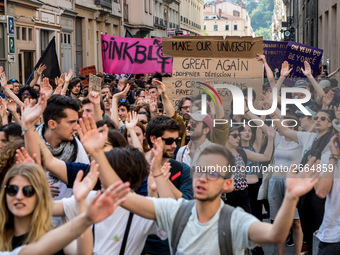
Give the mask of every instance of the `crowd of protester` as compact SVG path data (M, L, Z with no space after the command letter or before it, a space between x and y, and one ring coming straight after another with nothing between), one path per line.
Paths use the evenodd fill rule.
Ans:
M286 244L293 240L296 255L308 250L308 254L340 254L340 209L338 199L340 184L338 177L340 146L340 90L336 80L323 71L314 79L309 63L305 62L303 73L307 78L295 80L295 87L308 89L313 97L303 105L311 115L306 115L294 105L288 105L287 114L282 116L280 104L270 116L258 116L249 111L246 102L244 115L227 114L222 104L216 104L208 97L208 114L201 114L201 98L181 97L176 110L161 79L168 74L144 74L132 75L96 74L102 81L101 91L94 91L89 84L88 77L73 77L72 70L52 80L42 76L46 66L42 65L35 70L33 80L26 86L21 86L17 80L8 80L1 66L0 79L2 90L0 101L0 185L0 254L151 254L155 255L182 254L264 254L262 244L275 243L279 255L284 254ZM274 91L280 92L291 70L288 62L282 63L281 71L272 72L263 55L259 55L258 60L264 63L266 77L261 96L253 93L253 99L262 98L258 107L266 110L271 108ZM234 171L202 171L216 165L233 167ZM243 125L248 119L263 121L264 125L258 127ZM315 233L320 242L318 250L313 252L313 237ZM292 93L289 97L303 99L304 93ZM225 120L222 125L214 125L214 119ZM279 121L272 122L267 120L287 120L285 126ZM265 166L279 171L262 171ZM313 171L321 167L328 171ZM231 119L239 125L231 125Z

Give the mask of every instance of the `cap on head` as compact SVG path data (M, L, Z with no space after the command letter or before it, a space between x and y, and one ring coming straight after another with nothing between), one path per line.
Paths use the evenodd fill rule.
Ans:
M308 82L305 80L298 80L297 82L296 80L295 87L300 88L308 88L309 86Z
M114 80L114 76L111 74L105 74L104 79L104 81L107 81L112 82Z
M194 121L199 122L204 122L210 129L211 130L213 126L213 121L211 117L209 116L211 115L206 114L202 114L201 111L198 111L192 114L190 114L190 116Z
M320 85L322 89L324 89L331 86L331 82L329 80L323 79L325 80L321 80L319 84Z

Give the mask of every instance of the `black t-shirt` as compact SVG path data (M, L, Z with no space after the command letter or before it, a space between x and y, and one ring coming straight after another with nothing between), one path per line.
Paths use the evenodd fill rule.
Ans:
M13 236L12 241L12 250L13 250L18 247L22 246L24 242L27 237L28 233L25 234L20 236ZM63 249L54 254L55 255L64 255Z

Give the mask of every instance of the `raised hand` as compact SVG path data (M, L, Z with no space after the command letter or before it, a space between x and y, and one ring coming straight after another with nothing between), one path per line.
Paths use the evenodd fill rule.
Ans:
M92 86L89 86L89 93L88 95L90 102L94 104L95 105L100 105L100 97L98 92L96 92L92 91Z
M338 155L339 157L340 153L340 136L338 132L336 135L335 135L330 139L329 146L331 153L332 154Z
M171 166L169 162L165 162L167 163L164 163L161 169L162 172L165 179L167 180L169 179L171 174L170 172Z
M6 76L4 72L0 72L0 79L1 85L4 89L7 88L7 80Z
M138 120L138 116L137 112L133 111L132 110L132 115L130 112L129 114L129 118L126 120L125 125L126 129L131 130L135 128L139 119Z
M67 75L66 77L65 75L65 82L69 83L70 79L71 80L73 73L73 71L74 70L70 69Z
M257 55L256 59L259 61L263 61L261 62L266 63L266 59L265 55L257 54L255 55Z
M289 63L286 61L285 60L282 64L281 69L281 76L283 77L287 77L289 75L293 68L289 69Z
M127 94L128 93L130 88L130 84L127 84L127 85L124 90L120 92L113 95L113 97L117 102L117 100L126 98Z
M270 127L267 128L267 133L268 137L270 137L274 139L276 134L276 132L274 128L270 126Z
M101 132L100 133L92 117L88 117L84 116L83 119L80 119L77 128L79 136L84 147L89 154L92 154L102 149L103 149L104 146L108 136L108 128L105 124L103 127L103 131Z
M161 94L166 92L166 88L164 84L165 83L163 83L160 81L156 79L151 80L153 81L153 82L157 87L158 93Z
M84 175L83 171L79 171L74 182L73 189L73 193L75 198L77 202L81 202L85 200L90 191L93 190L93 189L97 182L99 174L98 169L98 164L93 160L91 163L90 171L88 173L84 178L82 181L83 173Z
M1 96L0 98L0 114L1 118L7 117L6 106L5 102L2 98Z
M46 65L40 64L40 66L36 69L36 73L40 76L41 76L43 71L47 68Z
M49 80L49 79L45 77L41 83L41 86L40 93L43 92L48 99L52 94L53 92L53 87L50 85Z
M50 191L50 192L53 198L54 197L59 196L60 192L59 188L58 186L54 186L54 183L49 183Z
M317 184L320 179L320 174L317 170L313 171L310 169L316 169L317 166L320 162L320 160L316 160L316 157L312 157L301 171L296 170L296 162L293 163L289 172L286 181L286 193L289 197L297 199L301 196L307 193Z
M304 68L301 68L301 70L306 77L308 77L312 76L312 73L310 64L306 61L304 61Z
M23 111L22 112L22 121L23 127L28 128L26 127L32 126L35 122L41 115L46 107L47 101L47 99L44 93L45 92L41 92L40 97L37 104L35 99L29 101L29 103L25 99L25 107Z
M151 151L152 151L153 157L150 169L150 170L154 176L155 175L159 174L157 170L161 170L162 166L163 148L163 142L161 137L158 137Z
M329 105L332 101L334 97L334 93L331 89L323 98L323 105L326 107L330 106Z
M150 108L150 112L154 112L153 113L157 112L157 99L155 98L151 98L149 104Z
M86 212L86 217L92 224L97 223L103 220L112 214L117 207L122 204L125 200L125 196L130 192L129 183L124 183L124 184L120 181L118 181L105 190L103 194L99 192L91 201L88 206Z
M36 154L33 154L33 158L30 156L24 147L20 148L22 149L17 149L16 152L16 160L17 158L16 164L31 163L35 164L40 165L40 164L37 158Z
M63 88L63 84L62 84L58 85L58 86L55 90L53 94L61 94Z
M12 113L16 112L17 110L17 106L15 102L13 101L15 100L9 99L7 101L7 109Z

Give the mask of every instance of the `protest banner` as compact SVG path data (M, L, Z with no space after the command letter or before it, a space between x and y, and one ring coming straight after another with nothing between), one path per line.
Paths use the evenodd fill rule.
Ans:
M254 78L261 78L263 74L263 65L259 61L255 59L243 58L231 59L213 58L195 58L189 57L185 58L177 57L173 57L173 77L203 78L247 78L245 77Z
M96 74L97 72L96 73L96 69L95 65L91 65L93 66L83 67L85 68L80 68L80 70L81 76L86 77L90 75L88 74Z
M101 34L102 53L103 71L107 73L124 74L157 73L155 72L164 73L172 73L172 57L164 57L162 53L163 48L162 45L162 38L143 39L137 38L129 38L106 35Z
M204 93L200 88L205 88L204 83L214 82L216 91L217 91L220 98L221 98L224 109L229 115L231 112L231 107L232 95L229 89L223 88L217 88L217 84L228 84L233 85L237 87L242 90L251 87L256 93L256 99L254 105L255 108L260 109L257 104L261 101L262 85L262 78L241 78L237 79L233 78L226 78L222 79L218 78L212 79L194 79L179 77L168 77L163 79L163 83L165 84L168 96L175 108L177 109L179 103L182 98L185 97L197 98L197 100L200 100L200 95Z
M89 86L93 87L92 88L92 92L93 91L100 93L101 91L101 87L102 79L93 74L89 74Z
M212 38L206 37L208 39L194 39L190 37L184 38L185 37L177 38L163 38L162 45L163 43L163 55L171 57L190 57L213 58L255 58L257 54L263 54L263 41L262 37L241 37L231 36L233 37L228 37L224 40L216 40Z
M272 41L263 41L263 52L266 57L266 60L268 64L273 72L276 68L280 71L281 70L281 66L284 61L286 53L287 45L288 42Z
M288 61L290 68L294 68L293 69L285 81L290 82L291 83L294 79L301 78L306 78L300 69L303 68L304 70L304 61L306 61L310 64L312 73L314 77L318 74L317 73L322 56L323 50L298 43L289 41L287 45L287 48L284 60Z

